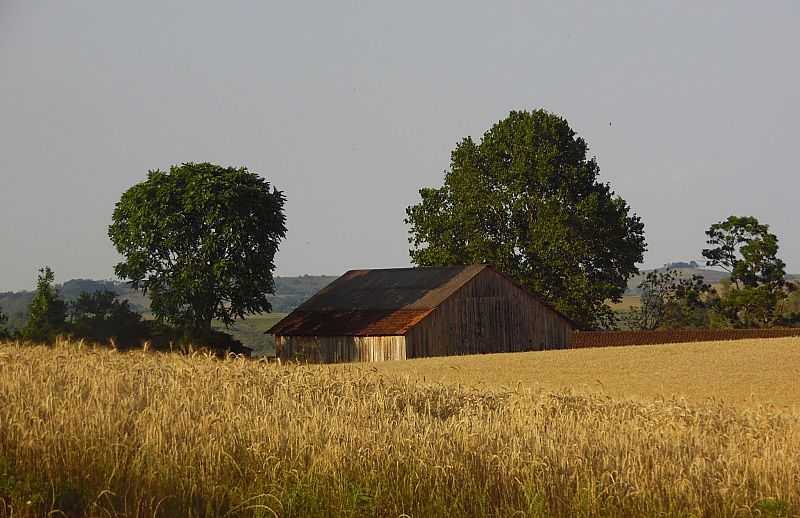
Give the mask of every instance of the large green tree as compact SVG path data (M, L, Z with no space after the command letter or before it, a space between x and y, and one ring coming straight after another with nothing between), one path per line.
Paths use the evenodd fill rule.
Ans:
M284 208L285 196L265 180L244 168L223 167L208 163L187 163L171 167L170 172L150 171L146 180L128 189L117 203L109 230L110 239L124 259L115 268L116 274L150 295L152 312L158 320L175 325L192 338L210 337L212 319L220 319L228 325L248 314L272 310L267 296L274 292L274 258L280 242L286 235Z
M608 300L619 301L626 288L627 279L636 272L646 247L641 220L621 197L616 196L609 185L598 180L599 168L594 158L587 158L588 145L570 127L565 119L542 110L513 112L486 132L479 143L467 136L451 153L451 165L440 188L420 189L421 202L407 208L406 223L410 225L411 260L416 264L426 266L475 263L491 263L540 295L585 329L609 324L614 319Z
M48 343L53 341L57 335L66 332L67 328L66 320L67 306L60 296L58 291L54 285L54 274L50 267L43 267L39 272L36 290L28 310L28 320L21 333L23 338L31 341Z
M721 309L733 324L739 327L760 327L773 325L779 316L778 308L780 303L787 296L787 284L785 278L785 263L777 257L779 248L777 236L769 231L769 226L761 223L753 216L731 216L725 220L714 224L706 231L708 248L701 251L709 266L717 266L730 273L730 285L723 293Z

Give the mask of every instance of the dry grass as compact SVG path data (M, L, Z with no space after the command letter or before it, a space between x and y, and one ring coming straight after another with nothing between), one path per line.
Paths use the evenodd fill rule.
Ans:
M641 299L640 295L624 295L620 302L610 302L609 304L613 310L618 311L630 311L633 307L637 307L641 306Z
M738 406L774 405L783 409L800 409L800 337L782 338L567 350L508 354L435 358L379 364L375 367L383 374L441 383L455 383L473 387L517 388L521 387L554 391L571 390L582 393L602 393L617 397L666 398L686 398L699 404L711 397Z
M484 390L384 376L372 368L281 366L239 359L219 360L199 355L188 357L139 352L121 353L62 343L54 348L0 344L0 516L40 516L57 508L69 515L116 516L332 516L776 516L800 513L800 415L767 408L742 409L717 402L694 404L673 400L634 401L603 396L527 390ZM409 368L419 369L425 362L409 362ZM495 363L491 356L472 359Z

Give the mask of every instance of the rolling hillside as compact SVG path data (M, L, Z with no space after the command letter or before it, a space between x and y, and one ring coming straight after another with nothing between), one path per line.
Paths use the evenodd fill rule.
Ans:
M233 336L258 352L269 352L274 347L272 338L263 333L287 313L335 279L337 277L318 275L306 275L294 277L275 277L276 293L270 298L273 313L254 315L242 321L237 322L229 331ZM83 291L91 293L102 290L109 290L117 294L121 298L129 301L133 309L149 318L149 299L123 282L106 280L73 279L58 286L61 296L67 301L74 301ZM23 326L27 318L27 309L33 297L33 291L0 292L0 308L9 318L9 328L18 329ZM216 328L224 329L221 323L217 323Z
M694 275L699 275L703 277L707 283L714 285L718 284L728 277L728 273L723 271L709 269L700 267L696 262L687 263L683 262L669 263L663 267L647 270L643 270L638 274L631 277L628 281L628 286L625 295L640 295L641 291L639 285L644 281L647 274L653 271L664 271L668 269L673 269L677 271L680 276L688 278Z

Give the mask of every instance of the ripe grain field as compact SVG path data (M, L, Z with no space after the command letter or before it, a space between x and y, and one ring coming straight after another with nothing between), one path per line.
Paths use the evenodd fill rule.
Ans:
M352 369L371 368L382 374L399 378L460 385L476 388L486 387L510 390L520 388L561 391L568 390L584 393L600 393L616 397L663 398L685 398L698 404L711 398L738 406L772 405L787 410L800 410L800 337L779 338L582 349L421 359L402 362L388 362L367 367L344 365L337 368Z
M404 363L412 374L401 374L401 364L381 366L284 366L246 360L95 349L71 342L52 347L0 344L0 516L41 516L57 510L69 516L653 516L792 516L800 512L800 414L768 406L740 406L711 400L641 399L537 388L526 382L513 389L511 365L545 362L555 353L508 355L503 363L493 357L457 358ZM498 382L475 386L465 382L464 361L484 362ZM767 354L783 354L792 362L791 347L777 347ZM678 358L692 352L677 348L672 360L692 364ZM441 374L450 360L455 363L454 375ZM773 356L773 368L788 368Z

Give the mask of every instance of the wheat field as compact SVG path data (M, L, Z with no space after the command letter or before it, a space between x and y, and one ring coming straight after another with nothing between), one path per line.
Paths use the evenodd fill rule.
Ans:
M415 362L377 367L284 366L233 358L222 360L200 354L182 356L139 351L124 353L63 341L53 347L0 343L0 516L414 516L796 516L800 511L800 415L793 410L706 400L628 398L599 393L558 390L506 383L473 386L445 376L432 380L397 372L420 368ZM514 354L504 364L485 356L486 370L514 363ZM497 372L499 379L512 380L513 372Z
M711 398L741 407L774 406L782 410L800 410L800 337L779 338L604 348L575 349L520 353L431 358L401 362L389 362L367 366L384 375L423 381L512 390L519 388L558 391L569 390L581 393L596 393L629 398L683 398L699 404ZM343 365L338 368L365 368L351 365Z

